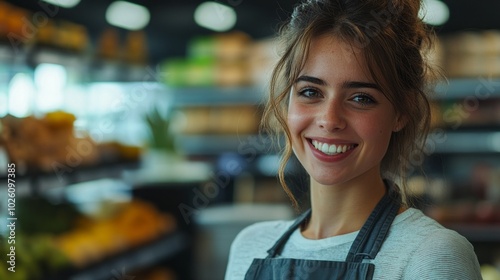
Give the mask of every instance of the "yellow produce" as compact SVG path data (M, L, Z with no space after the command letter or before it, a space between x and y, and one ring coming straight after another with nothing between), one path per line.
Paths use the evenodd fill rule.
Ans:
M174 230L176 225L175 220L172 215L160 213L154 206L146 202L137 200L118 205L99 219L80 219L78 222L78 227L71 231L60 235L57 239L57 246L71 261L76 267L82 267L108 256L116 254L128 248L136 246L159 237L161 234ZM111 208L108 204L107 208Z
M103 256L103 254L100 247L96 246L94 242L93 236L90 235L88 231L82 230L78 230L66 234L58 238L57 244L60 250L71 260L72 264L78 267L82 267L98 260Z
M88 233L92 238L93 243L96 248L97 246L100 256L106 256L111 255L126 248L126 245L121 238L117 238L117 233L113 223L106 221L98 221L89 229Z
M59 111L55 111L47 113L43 119L49 126L68 126L72 127L73 123L76 119L76 118L73 114L65 112L66 111L57 110Z
M168 216L160 215L156 209L151 205L145 202L139 201L134 201L127 205L126 205L115 220L115 224L118 232L120 232L127 244L136 245L152 239L156 237L160 234L166 231L168 226L167 223L170 222Z

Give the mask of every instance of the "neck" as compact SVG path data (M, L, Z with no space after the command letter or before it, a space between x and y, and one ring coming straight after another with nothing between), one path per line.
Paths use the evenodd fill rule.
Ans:
M360 229L366 221L369 216L386 191L384 183L377 169L376 174L364 174L367 175L343 183L331 186L322 185L312 180L311 185L311 202L312 212L310 220L303 230L302 234L307 238L312 239L319 239L348 233L356 231Z

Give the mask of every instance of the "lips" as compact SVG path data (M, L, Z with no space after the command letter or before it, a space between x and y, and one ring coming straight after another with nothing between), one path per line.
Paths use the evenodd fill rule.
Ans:
M357 146L357 144L344 144L340 143L336 144L331 144L319 141L320 140L310 140L314 148L319 151L327 155L335 155L345 153L351 150Z

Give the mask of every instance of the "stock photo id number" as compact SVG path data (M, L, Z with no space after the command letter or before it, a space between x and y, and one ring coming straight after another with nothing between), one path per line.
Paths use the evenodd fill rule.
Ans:
M7 222L8 235L7 243L9 244L8 249L7 259L8 267L7 269L11 272L15 272L16 266L16 224L17 220L16 213L16 167L14 163L10 163L7 167L7 190L8 194L7 203L7 209L8 213Z

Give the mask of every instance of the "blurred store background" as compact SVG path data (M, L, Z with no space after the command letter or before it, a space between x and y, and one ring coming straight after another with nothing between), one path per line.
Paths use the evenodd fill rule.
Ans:
M69 0L0 0L0 190L1 246L0 279L153 279L223 279L229 246L237 232L247 225L261 220L294 218L295 213L276 178L279 157L273 141L258 131L269 73L278 56L277 44L273 37L280 21L287 17L296 1L286 0L155 1ZM410 180L412 192L421 208L444 225L465 235L475 246L485 279L500 279L500 21L497 14L500 1L427 0L422 15L429 24L434 26L439 39L430 57L447 74L448 82L440 82L433 97L433 131L426 148L427 159L415 158L411 164L415 169ZM293 163L289 166L290 182L299 197L306 197L305 179L299 167ZM8 271L12 244L8 240L15 240L15 274ZM16 217L14 230L6 226L12 217Z

